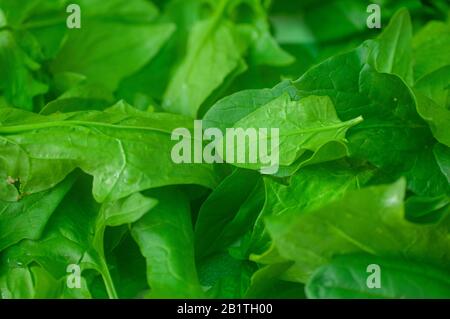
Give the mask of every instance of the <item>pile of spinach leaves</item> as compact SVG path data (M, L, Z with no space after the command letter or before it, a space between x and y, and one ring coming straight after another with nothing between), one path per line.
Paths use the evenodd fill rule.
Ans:
M382 29L368 29L366 25L368 1L352 0L297 1L283 0L76 0L81 9L81 29L66 28L68 0L0 0L0 298L450 298L450 7L445 0L380 0ZM274 175L261 175L257 165L203 164L175 164L171 158L171 131L178 127L192 128L194 119L202 119L204 128L280 127L280 170ZM368 266L376 264L381 271L381 287L367 286Z

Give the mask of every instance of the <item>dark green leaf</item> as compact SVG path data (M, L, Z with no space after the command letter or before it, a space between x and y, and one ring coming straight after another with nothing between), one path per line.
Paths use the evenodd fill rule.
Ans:
M319 268L313 275L306 286L306 293L309 298L409 298L419 299L428 298L446 299L450 298L450 274L438 268L433 267L427 264L417 263L400 259L388 259L365 255L350 256L338 257L330 263ZM380 287L369 288L368 284L372 271L367 271L369 265L374 265L378 266L377 270L380 277Z

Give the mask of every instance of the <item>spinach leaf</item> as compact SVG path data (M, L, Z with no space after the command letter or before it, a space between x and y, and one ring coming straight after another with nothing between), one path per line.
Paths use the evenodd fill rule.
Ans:
M212 92L215 89L224 81L227 75L237 68L241 60L240 49L234 38L232 26L223 21L228 0L220 0L215 7L213 15L208 20L199 22L192 28L188 43L186 56L168 85L163 102L164 108L169 111L195 117L200 106ZM209 73L209 68L214 69L214 74ZM209 74L208 81L202 80ZM216 50L217 46L222 49Z
M152 25L130 25L111 22L88 22L79 30L72 32L52 64L51 69L54 74L69 72L79 73L85 75L91 83L101 84L113 91L118 87L120 80L132 74L148 62L159 50L174 30L174 26L170 24ZM109 48L114 48L113 54Z
M66 282L65 278L58 280L54 278L50 273L43 268L35 265L27 267L19 267L11 268L7 274L0 276L0 299L35 299L54 298L73 299L84 299L91 298L91 295L87 289L87 283L85 279L81 278L81 289L71 289L67 288Z
M228 82L228 76L232 78L246 69L246 64L243 57L249 50L252 61L257 64L288 64L292 62L292 57L285 53L271 37L263 8L260 0L245 0L237 1L221 0L216 2L209 2L211 12L207 19L196 21L192 25L186 47L186 53L169 82L163 97L163 108L168 111L186 115L196 117L201 106L218 87Z
M302 1L274 0L79 0L81 28L70 28L70 0L0 0L0 298L449 298L450 226L449 5L443 0L382 0L380 16L381 28L370 28L367 21L374 18L370 1L350 0ZM174 156L177 150L187 156L186 145L214 153L215 163L176 163ZM381 266L381 286L373 289L367 279L377 277L369 271ZM204 134L200 137L195 120L201 120ZM174 140L184 127L181 143Z
M40 64L30 57L19 45L12 32L7 30L0 30L0 68L2 71L0 75L0 91L5 98L7 105L16 106L28 110L33 110L33 97L47 92L48 86L36 79L35 72L40 68Z
M450 146L450 135L448 129L448 124L450 120L450 109L448 109L448 85L450 66L423 77L423 80L418 83L418 88L415 94L417 105L417 110L420 115L428 124L435 138L441 143ZM426 85L422 84L426 81Z
M2 257L4 268L2 275L9 276L10 271L14 273L16 267L23 268L35 263L42 267L56 279L65 277L67 267L72 264L77 265L83 270L94 269L102 275L110 297L117 297L105 260L93 248L93 242L95 235L96 222L99 206L93 199L86 186L90 181L83 178L77 182L50 219L42 236L37 240L25 240L7 250Z
M12 109L1 109L0 114L1 128L0 161L3 174L20 180L20 194L30 194L49 189L59 182L77 166L94 177L93 195L100 202L119 199L135 192L155 187L173 184L198 184L212 188L216 183L213 168L206 165L177 165L170 159L171 149L174 143L170 138L172 130L179 127L192 127L193 123L184 117L169 114L140 112L121 103L103 112L80 112L43 116ZM2 199L12 201L16 200L16 196ZM2 184L8 183L3 179Z
M170 193L163 190L152 191L149 195L159 201L157 206L131 227L131 232L147 262L147 280L151 290L148 296L152 298L198 298L204 296L198 278L194 255L194 236L189 204L185 195L180 191L172 189ZM173 200L173 195L176 195L176 201Z
M50 190L27 196L22 200L18 202L10 202L0 201L0 251L24 239L36 240L40 238L51 215L58 206L72 186L75 180L74 176L69 176L68 178Z
M339 256L330 263L319 268L313 275L306 285L306 293L309 298L409 298L419 299L428 298L446 299L450 297L450 287L449 274L445 271L427 264L411 262L400 259L384 258L376 257L368 255L349 255L345 256ZM379 267L380 283L380 287L370 289L367 284L369 274L367 271L369 265L375 265Z
M345 122L340 121L329 98L312 96L296 101L291 101L289 95L285 94L259 108L233 125L237 129L267 128L270 133L265 136L249 136L249 142L245 144L245 158L250 159L252 142L265 143L270 144L271 152L279 156L279 162L275 165L289 166L308 151L315 153L327 143L336 141L345 142L345 134L349 128L363 121L361 116ZM234 159L235 149L241 147L240 143L231 145L227 142L234 137L228 135L228 131L225 136L226 143L224 160L242 168L256 169L263 169L265 164L260 153L255 164L248 160L244 163L240 163ZM270 131L274 128L279 129L279 133L274 134ZM278 143L279 150L274 149L274 143Z
M290 262L286 263L274 264L261 268L253 274L250 287L246 293L246 298L257 298L290 299L305 298L304 285L296 283L280 280L279 277L291 266Z
M200 209L195 226L195 241L197 258L202 258L214 252L219 252L224 250L246 232L252 225L256 216L259 212L264 199L259 176L256 172L246 170L236 169L232 174L223 180L203 203Z
M92 269L101 274L109 297L114 298L118 297L106 259L104 247L104 234L107 226L113 227L132 223L136 221L155 205L155 201L138 194L134 194L127 198L101 205L97 204L89 193L88 185L92 182L83 176L74 186L50 219L41 237L36 240L25 240L7 250L3 257L7 264L6 275L17 266L26 267L35 262L51 273L54 278L61 279L66 273L67 267L72 264L79 265L82 271Z
M250 286L251 278L257 267L253 262L246 260L241 260L234 258L227 252L214 254L209 256L198 264L199 274L200 279L203 286L208 288L207 295L210 298L243 298Z
M423 162L423 158L432 158L430 146L435 142L425 123L417 114L416 107L420 110L423 103L419 100L420 96L415 96L405 82L411 83L410 67L412 60L408 54L411 40L411 29L408 13L400 10L393 18L389 25L376 40L366 42L355 50L332 57L308 71L294 83L300 96L325 95L332 99L339 117L346 120L362 114L364 122L348 131L348 135L350 156L368 160L373 164L397 177L408 175L408 187L418 195L437 196L448 191L448 186L439 174L435 161ZM438 172L432 177L434 189L423 183L417 183L411 176L416 174L416 170ZM406 33L405 37L398 36Z
M296 92L295 88L287 81L285 81L271 89L248 90L236 93L224 98L213 105L209 111L205 115L203 119L203 124L205 128L218 128L225 132L226 128L231 128L236 123L258 109L287 92L294 99Z
M450 23L448 22L431 21L415 35L413 42L413 46L415 63L414 68L415 77L418 81L424 76L450 64L449 52L450 48L450 37L449 33L450 29Z
M441 144L436 144L433 149L434 155L437 162L441 171L444 175L446 178L448 183L450 183L450 148L445 146Z
M383 73L395 74L405 80L408 84L412 85L413 81L412 52L412 28L410 16L407 10L399 10L392 18L390 24L386 27L381 35L372 44L370 56L370 63L378 72Z
M344 160L342 160L304 168L291 177L288 184L284 184L279 181L268 178L264 179L265 185L265 201L264 206L254 225L247 253L261 253L270 246L270 238L265 226L265 219L270 216L276 216L291 215L295 216L314 209L319 208L328 203L341 198L350 190L358 189L366 184L373 175L373 168L361 166L354 166Z
M294 265L284 275L292 281L306 282L318 267L327 263L336 255L363 252L378 256L402 256L406 258L437 265L448 267L450 260L449 224L446 220L434 225L416 225L405 220L403 199L405 191L405 181L401 180L391 185L383 186L375 186L355 191L349 191L339 200L297 215L287 214L267 218L266 225L273 241L272 252L266 256L262 255L253 259L259 262L278 260L287 260L296 261Z
M424 197L414 196L407 199L405 203L405 215L407 219L416 222L424 222L428 223L432 222L437 222L443 219L450 211L450 200L449 196L444 195L437 197Z

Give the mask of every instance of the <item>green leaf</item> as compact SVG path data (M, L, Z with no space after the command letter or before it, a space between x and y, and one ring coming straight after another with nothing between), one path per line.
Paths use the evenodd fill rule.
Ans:
M19 2L12 0L0 0L0 7L3 12L8 26L17 26L21 24L42 9L47 10L50 8L56 8L61 7L62 2L61 0L55 1L50 2L52 3L46 3L46 1L40 0L24 0Z
M189 204L188 200L182 192L175 189L161 189L150 192L150 196L158 201L158 205L132 226L131 232L147 262L147 280L151 289L149 297L154 298L198 298L204 295L198 279L194 256L194 236Z
M304 1L274 0L78 0L81 11L81 30L67 27L69 0L0 0L0 298L273 298L338 297L449 298L450 240L449 55L449 7L444 0L382 0L380 29L367 27L369 1L349 0ZM172 157L181 146L200 146L197 134L192 134L194 118L201 119L203 128L210 129L211 143L205 142L226 164L177 164ZM381 289L367 288L367 264L381 264ZM71 289L68 284L74 264L81 268L81 289ZM221 149L219 142L232 137L231 129L239 130L233 148ZM246 157L243 163L232 161L235 151ZM184 144L174 140L180 127ZM273 156L264 157L265 141ZM279 138L279 152L272 147Z
M414 58L415 62L414 69L415 77L418 81L424 76L441 68L450 65L450 23L448 22L431 21L415 35L413 42Z
M423 149L424 145L429 142L431 137L426 126L416 113L414 99L409 90L399 78L393 75L377 73L374 69L364 62L366 51L362 47L352 52L331 58L318 66L311 69L295 83L301 95L327 95L332 99L338 115L341 119L346 120L362 115L365 121L349 131L348 137L349 141L350 154L354 156L368 159L374 164L381 167L392 167L405 165L404 158L408 158L412 152ZM325 73L330 76L324 77Z
M71 31L67 40L58 55L52 63L51 68L54 74L65 72L73 72L85 75L90 83L101 84L112 91L116 89L122 79L133 74L153 58L174 31L174 26L170 24L161 24L157 25L147 24L127 24L112 22L87 22L80 30Z
M27 267L18 267L10 268L8 272L0 277L0 299L54 299L58 298L81 299L91 298L91 296L87 288L87 284L84 278L81 278L81 285L80 289L70 289L66 287L66 278L58 280L52 277L52 275L43 268L35 265Z
M281 255L274 260L293 260L296 264L284 275L292 281L306 282L317 268L327 263L336 255L363 252L378 256L402 256L409 260L415 260L445 267L450 266L450 256L449 223L445 220L435 225L416 225L405 220L403 200L405 189L405 181L401 180L395 184L384 186L376 186L346 193L341 199L314 210L306 211L293 217L290 213L277 217L271 217L266 220L266 225L273 241L272 256ZM264 255L254 260L264 263Z
M398 14L396 18L378 39L374 41L368 41L358 48L350 52L335 56L312 68L293 84L299 89L298 95L302 96L317 95L325 95L330 97L335 105L338 116L345 121L361 114L364 118L364 122L348 131L350 156L363 160L368 160L373 164L385 171L395 179L404 175L408 175L408 186L420 195L433 196L439 195L446 191L446 187L441 176L437 173L434 178L438 182L427 185L423 183L418 183L410 177L417 171L422 173L421 178L426 178L424 173L428 168L433 172L438 172L435 163L431 162L427 165L421 164L421 159L430 157L431 146L435 142L426 125L418 115L416 109L416 100L409 87L396 74L380 73L375 68L388 72L401 73L394 70L395 61L401 62L405 44L399 46L382 45L386 39L395 38L397 33L404 29L409 30L407 14L403 12ZM375 53L383 46L388 52L383 53L384 58L377 62ZM434 188L428 186L434 184L438 186Z
M30 265L34 262L40 265L56 279L60 279L67 275L66 269L71 264L79 265L82 270L94 269L101 273L106 283L111 298L116 296L106 263L93 248L92 244L95 234L95 226L99 208L91 196L87 186L90 181L83 178L78 181L62 202L49 221L42 236L37 240L25 240L7 250L3 256L2 264L6 269ZM60 289L56 285L53 289Z
M127 22L142 23L151 22L158 16L158 10L153 3L143 0L131 0L126 2L119 0L111 0L106 3L101 0L79 0L78 3L82 9L84 15L90 18L109 20L113 19L122 22Z
M207 258L198 263L199 274L200 280L203 286L208 288L207 295L210 298L218 298L222 299L229 298L244 298L250 284L251 276L256 271L256 266L254 263L247 260L239 260L234 258L226 252L209 255Z
M65 23L68 16L65 9L65 1L53 2L51 6L44 1L36 2L31 11L27 12L28 20L23 22L22 28L30 32L37 40L45 57L51 58L50 68L55 76L65 72L73 72L85 75L89 83L100 84L112 91L116 89L120 81L125 77L131 75L153 58L174 31L175 26L169 23L163 24L153 24L158 14L156 7L151 3L144 0L131 0L126 2L115 0L111 1L106 4L101 1L82 0L77 3L81 10L81 29L68 30Z
M407 219L414 222L431 223L435 223L443 219L450 211L450 197L446 195L435 197L422 197L416 196L408 198L405 203L405 215Z
M43 115L49 115L58 112L66 113L80 111L99 110L103 110L110 106L115 99L110 91L100 86L85 83L81 83L72 87L66 91L56 99L48 103L44 107L39 113ZM68 73L63 73L58 79L59 79Z
M120 297L129 299L134 298L142 298L149 289L146 278L146 259L142 256L137 244L132 237L127 225L122 227L108 228L105 234L105 247L110 250L111 246L111 239L118 233L120 237L120 240L111 251L106 252L106 257L117 292Z
M107 202L102 205L101 212L102 216L104 220L103 221L106 226L119 226L125 224L130 224L135 222L138 220L146 213L157 205L157 201L151 198L148 198L139 193L135 193L127 197L113 202Z
M350 190L358 189L368 182L373 174L373 169L369 167L363 167L353 166L344 160L325 163L304 168L291 177L287 185L273 179L268 178L264 179L265 185L265 195L266 199L262 210L258 217L254 226L251 238L250 249L251 253L261 253L269 247L271 241L264 224L265 219L270 216L297 215L307 211L319 208L328 203L341 198Z
M269 32L268 27L262 31L262 33L255 42L255 46L251 51L252 58L252 62L257 65L264 65L283 66L291 64L295 61L295 58L287 52L282 49L275 40Z
M366 10L367 4L361 1L343 0L338 1L332 1L292 3L285 1L274 3L274 24L276 37L281 43L292 42L300 43L313 42L329 42L342 40L365 30L367 17ZM323 21L327 21L326 25Z
M288 65L294 62L295 58L287 52L282 49L278 43L272 36L270 32L270 26L268 22L268 18L264 6L263 1L255 0L243 0L233 3L230 9L231 13L230 13L232 20L236 22L242 31L250 33L251 42L250 49L250 63L254 65L260 65L283 66Z
M223 132L225 132L226 128L231 128L236 123L261 107L267 104L285 93L289 93L291 97L295 97L296 92L295 88L287 81L281 83L272 89L247 90L236 93L226 97L214 104L205 115L203 119L203 126L206 128L218 128Z
M185 57L187 40L194 24L205 18L205 13L209 13L210 3L206 0L174 0L164 3L164 8L160 20L172 23L177 26L173 34L158 54L146 65L138 71L121 82L118 95L137 106L137 100L143 100L150 99L159 103L162 100L168 84L172 77L174 70Z
M246 232L250 228L259 212L264 200L262 190L259 183L260 179L259 174L253 171L236 169L233 173L223 180L214 190L203 203L200 209L195 226L195 242L196 254L198 259L202 258L214 252L218 252L224 250Z
M450 109L450 101L449 94L450 88L448 84L450 81L450 65L447 65L432 72L424 76L415 84L415 88L419 91L424 95L432 100L437 104L446 109Z
M225 79L239 64L241 60L240 51L234 39L232 27L222 20L227 1L221 0L216 7L214 15L208 20L197 23L191 31L188 42L186 55L169 83L163 99L163 108L171 112L195 117L201 105L216 88L223 83Z
M441 170L433 152L433 147L426 145L423 151L416 152L415 160L410 168L403 173L407 180L408 189L414 192L415 194L427 197L437 197L447 193L450 194L450 185L443 171Z
M228 142L234 138L226 132L224 139L226 142L224 160L242 168L271 170L263 160L261 153L253 164L250 160L252 143L268 143L271 149L270 156L278 156L277 163L269 163L275 166L275 174L279 166L289 166L308 152L314 153L328 143L337 141L344 143L347 130L361 122L363 118L359 117L345 122L340 121L329 98L312 96L296 101L292 101L287 93L261 107L234 124L235 129L255 129L267 128L269 132L266 136L248 136L248 141L242 145ZM234 158L235 150L244 147L247 162L241 163ZM275 128L280 130L274 136L271 130ZM322 158L323 161L335 159L334 155L332 158ZM302 162L313 156L309 154Z
M341 256L335 259L330 263L319 268L313 275L306 286L306 293L309 298L395 298L423 299L426 298L446 299L450 298L450 274L445 271L426 264L407 261L400 259L389 259L366 255L350 255L348 256ZM376 288L369 288L367 283L372 272L367 271L369 265L377 265L380 273L374 274L380 276L380 287Z
M90 194L89 186L90 181L83 177L75 185L52 216L49 221L42 236L36 240L25 240L7 250L3 262L11 268L15 265L26 266L35 261L53 275L56 280L67 274L66 269L71 264L79 265L82 271L92 269L101 274L109 297L114 298L118 297L105 256L105 231L107 226L117 226L133 223L155 205L155 201L138 194L134 194L125 199L110 203L106 203L99 207Z
M40 65L26 54L18 44L12 32L5 30L0 30L0 68L2 71L0 74L0 94L4 95L8 103L12 106L22 108L28 110L33 110L33 98L38 95L45 93L47 90L47 86L39 81L35 77L35 71L39 71Z
M443 106L438 105L430 99L418 93L416 95L418 111L421 116L427 121L434 135L438 141L450 147L450 134L448 128L448 124L450 120L450 111Z
M407 83L411 85L413 81L412 54L412 28L410 16L407 10L403 9L398 11L392 18L389 24L384 30L382 34L374 41L369 58L372 66L380 73L386 73L398 75L400 77Z
M278 278L292 265L289 263L281 263L267 266L260 269L254 273L251 280L251 284L244 298L269 299L301 299L305 298L304 286L302 284L285 281Z
M50 190L27 196L22 200L18 202L10 202L0 201L0 251L24 239L36 240L40 238L49 219L52 214L74 183L74 176L69 176L68 178Z
M436 144L433 150L435 158L440 169L446 178L448 183L450 184L450 148L445 146L441 144Z
M191 128L193 124L189 119L179 116L160 113L144 113L120 103L104 112L95 111L59 114L43 116L12 109L0 109L0 160L3 164L0 169L3 174L20 180L20 194L30 194L49 189L59 182L77 166L94 177L93 194L97 201L115 200L145 189L174 184L198 184L208 187L216 186L215 176L211 166L192 164L176 165L171 158L171 149L174 143L170 138L172 130L179 127ZM17 193L13 198L2 198L11 201L16 200Z
M163 106L166 110L195 117L202 114L202 109L208 109L211 103L215 102L214 95L222 88L226 88L235 77L247 69L244 59L247 54L251 64L258 65L262 64L271 65L285 65L293 62L293 57L282 49L270 34L267 15L260 0L245 0L235 1L221 0L216 3L210 2L207 6L204 2L205 11L211 11L207 19L201 19L195 14L199 12L199 1L195 4L188 0L185 5L176 0L169 7L169 11L189 33L184 56L169 83L163 98ZM184 45L184 39L180 36L180 46ZM179 14L174 14L175 8L178 8ZM191 9L187 12L188 5Z
M105 231L108 226L112 227L132 224L138 220L151 209L156 206L156 200L144 196L138 193L134 193L128 197L111 202L106 202L102 204L97 217L95 221L94 236L92 240L90 252L83 258L87 263L92 262L94 269L98 270L102 274L106 287L109 296L117 299L118 295L109 271L105 251Z

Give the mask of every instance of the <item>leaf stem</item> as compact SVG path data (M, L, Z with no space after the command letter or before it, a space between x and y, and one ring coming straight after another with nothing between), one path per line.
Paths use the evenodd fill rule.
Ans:
M102 276L105 286L108 296L111 299L118 299L118 295L115 288L113 281L106 263L102 262L102 266L103 270L102 272Z

